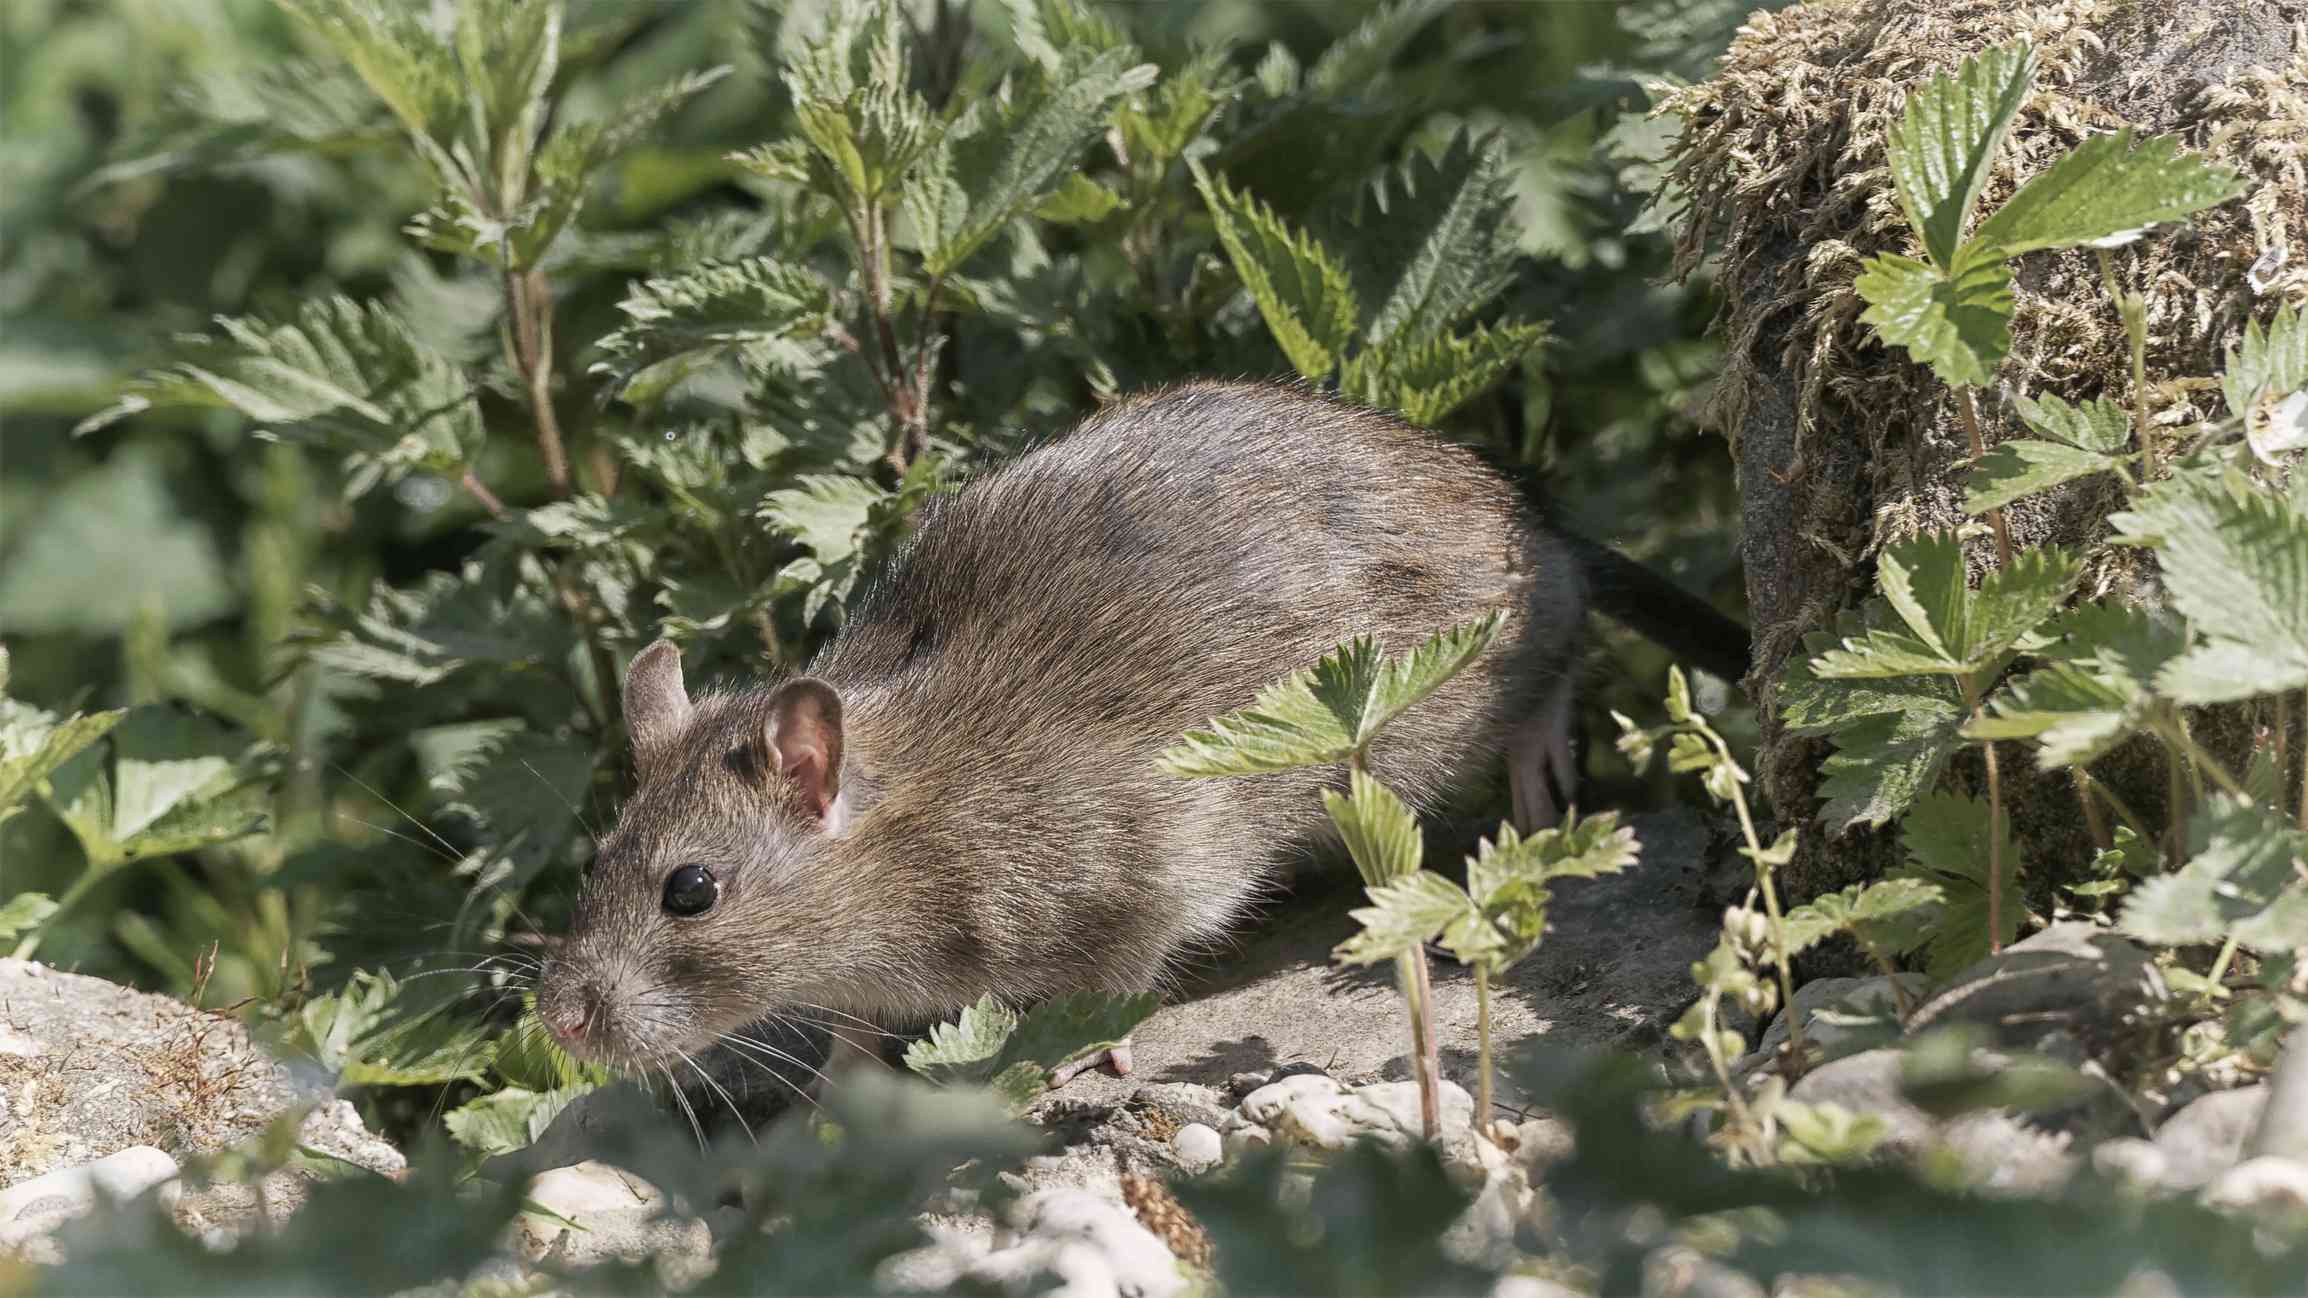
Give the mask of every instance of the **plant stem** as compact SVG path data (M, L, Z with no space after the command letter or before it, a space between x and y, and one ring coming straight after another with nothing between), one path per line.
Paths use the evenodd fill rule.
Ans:
M2207 977L2207 998L2216 997L2220 986L2237 951L2239 943L2237 937L2231 934L2223 944Z
M1773 868L1765 863L1763 849L1746 800L1734 781L1731 800L1737 813L1751 856L1773 934L1772 946L1780 985L1781 1000L1787 1011L1789 1027L1788 1051L1799 1073L1805 1053L1803 1026L1794 1004L1790 959L1788 955L1784 923L1773 880ZM1724 762L1732 763L1733 759L1726 741L1702 721L1699 728Z
M2202 777L2207 776L2225 792L2238 797L2248 797L2247 791L2219 760L2201 746L2187 729L2184 715L2175 707L2166 707L2164 722L2158 726L2171 744L2188 758L2189 768L2197 792L2200 797Z
M82 874L56 901L56 907L45 920L22 939L13 952L13 959L30 960L56 921L98 883L112 872L110 867L98 867L92 863Z
M2071 767L2071 782L2085 820L2090 838L2097 850L2106 851L2113 847L2113 838L2104 816L2092 797L2089 775L2081 765Z
M1995 743L1988 739L1982 743L1990 807L1989 838L1989 859L1987 885L1987 920L1991 955L2001 951L2002 819L2000 776ZM1961 678L1974 725L1983 720L1983 700L1978 684L1967 675Z
M477 500L492 517L501 520L506 517L507 511L501 499L481 481L473 469L467 466L462 476L461 486Z
M2144 301L2138 295L2118 289L2109 250L2100 248L2096 253L2105 289L2116 303L2127 333L2130 356L2134 429L2142 457L2142 482L2153 481L2158 471L2158 458L2150 434L2146 402Z
M551 399L551 292L546 280L536 269L517 273L508 267L504 273L509 312L512 318L517 363L523 377L536 426L538 445L554 495L564 497L570 495L571 481L566 450Z
M1478 1092L1476 1106L1476 1127L1486 1138L1490 1135L1493 1092L1489 975L1487 964L1477 963L1474 970L1477 994L1478 1018Z
M2301 694L2301 741L2299 745L2301 757L2301 785L2298 814L2298 822L2303 832L2308 832L2308 687L2303 687Z
M2104 783L2083 768L2079 767L2086 785L2090 792L2114 812L2120 821L2134 832L2142 842L2153 842L2155 837L2148 831L2145 821L2117 794Z
M1985 449L1973 393L1969 387L1957 387L1956 391L1959 411L1971 446L1971 462L1974 466L1984 457ZM2000 506L1988 512L1996 543L1999 566L2007 569L2012 565L2013 555L2004 510Z

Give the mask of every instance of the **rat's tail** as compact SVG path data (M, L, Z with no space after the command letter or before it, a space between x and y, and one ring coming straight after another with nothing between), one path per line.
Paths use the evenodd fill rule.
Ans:
M1667 649L1676 658L1734 685L1748 672L1751 659L1751 640L1748 630L1670 580L1600 543L1558 527L1551 529L1574 553L1588 585L1590 601L1596 610Z
M1751 664L1751 638L1747 629L1660 574L1602 544L1563 527L1536 471L1526 464L1506 462L1494 449L1476 448L1476 453L1518 488L1546 528L1565 543L1575 557L1587 586L1592 608L1668 650L1677 659L1735 686L1744 677Z

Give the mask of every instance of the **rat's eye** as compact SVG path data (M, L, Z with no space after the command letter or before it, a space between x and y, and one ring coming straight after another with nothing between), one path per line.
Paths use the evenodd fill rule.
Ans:
M663 897L663 907L666 912L677 917L694 917L710 909L718 899L718 882L707 867L697 864L688 864L677 868L667 877Z

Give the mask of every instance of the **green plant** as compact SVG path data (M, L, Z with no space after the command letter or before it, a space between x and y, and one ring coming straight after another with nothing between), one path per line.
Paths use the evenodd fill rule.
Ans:
M950 1022L933 1026L925 1038L908 1045L905 1065L916 1074L945 1085L984 1085L1020 1113L1049 1088L1054 1071L1063 1064L1120 1043L1159 1003L1152 992L1127 997L1080 993L1051 999L1019 1013L987 996Z

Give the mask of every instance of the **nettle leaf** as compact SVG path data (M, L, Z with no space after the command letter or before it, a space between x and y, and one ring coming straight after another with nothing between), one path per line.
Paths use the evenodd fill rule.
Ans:
M1370 886L1366 892L1373 905L1349 912L1362 928L1332 952L1334 961L1359 966L1408 955L1452 925L1479 916L1465 891L1432 871L1416 870Z
M2231 169L2196 155L2181 155L2177 136L2152 137L2133 149L2133 132L2127 128L2090 138L2026 184L1977 228L1973 242L2011 256L2042 249L2065 248L2132 234L2162 222L2179 220L2244 193L2243 177Z
M1949 757L1962 746L1963 697L1957 680L1943 674L1829 678L1816 673L1815 664L1841 640L1846 646L1871 633L1867 622L1892 616L1882 601L1870 601L1857 616L1845 615L1835 635L1817 632L1805 637L1803 654L1791 659L1780 688L1783 721L1797 734L1831 738L1835 748L1822 765L1822 821L1837 833L1858 825L1879 826L1904 813L1919 795L1934 784Z
M2014 307L2009 269L1993 256L1966 256L1951 273L1943 273L1929 264L1893 254L1881 254L1869 260L1853 287L1870 305L1861 317L1886 343L1904 348L1915 362L1927 365L1950 386L1979 387L1987 386L2011 347L2010 323Z
M1419 870L1423 857L1423 839L1414 813L1396 794L1364 771L1351 772L1348 793L1324 790L1323 803L1366 883L1375 885L1405 877Z
M1791 909L1785 915L1788 954L1794 955L1829 937L1848 932L1869 948L1891 951L1911 949L1921 941L1923 912L1946 901L1946 890L1941 884L1917 877L1895 877L1864 885L1853 885Z
M0 696L0 823L38 790L43 781L67 761L105 737L128 713L124 709L77 715L58 721L51 713Z
M1467 334L1436 337L1406 351L1391 347L1367 349L1346 361L1340 384L1343 393L1372 407L1397 410L1413 423L1432 425L1488 389L1547 338L1545 326L1517 321L1493 329L1482 325Z
M248 836L265 828L270 801L261 749L220 723L174 706L156 705L131 709L96 743L84 747L50 772L42 795L80 842L92 868L103 870L140 858L184 852Z
M843 6L834 10L822 36L785 67L784 80L792 100L797 130L810 147L807 162L809 179L827 193L839 196L845 207L862 211L898 187L906 170L940 140L944 128L926 101L910 89L910 68L903 38L906 22L894 4Z
M2122 406L2102 396L2074 407L2049 392L2038 402L2019 396L2014 403L2021 416L2042 437L2011 440L1992 448L1971 471L1972 485L1965 498L1966 513L1982 514L2027 496L2099 472L2116 472L2129 457L2123 453L2130 440L2130 420Z
M942 240L925 249L925 269L932 275L950 274L1012 221L1057 191L1085 151L1104 132L1115 102L1155 83L1158 71L1153 65L1134 62L1136 51L1123 47L1070 61L1060 69L1035 78L1032 87L972 122L976 129L951 141L952 175L966 197L966 217L944 233Z
M1941 979L1989 954L1987 879L1990 859L1990 806L1985 800L1952 793L1937 793L1921 798L1902 823L1902 841L1909 860L1896 876L1943 889L1943 901L1924 942L1927 971ZM2019 880L2021 853L2007 819L2000 827L2001 888L1998 941L2007 944L2015 938L2026 912Z
M2051 627L2059 642L2038 651L2046 665L2008 684L1989 704L1989 715L1965 727L1966 737L1985 740L2037 738L2040 764L2047 768L2085 765L2106 754L2146 724L2157 703L2152 685L2164 668L2187 648L2187 636L2171 620L2145 610L2109 604L2086 604L2068 612Z
M2308 950L2308 836L2279 811L2227 793L2212 796L2189 823L2193 856L2179 871L2138 882L2119 918L2118 928L2133 938L2160 946L2223 942L2232 936L2248 949L2271 954Z
M1995 155L2032 86L2036 55L2028 44L2016 43L1968 57L1952 76L1942 73L1908 99L1902 118L1888 133L1887 144L1895 189L1912 226L1922 239L1933 263L1944 269L1955 268L1965 222L1982 189Z
M1144 166L1158 174L1188 150L1220 110L1240 93L1243 81L1232 75L1227 51L1214 47L1191 56L1186 62L1162 78L1143 99L1122 105L1116 117L1134 166Z
M1366 298L1379 304L1363 333L1367 346L1408 354L1446 333L1496 295L1508 281L1518 249L1505 145L1496 132L1478 140L1461 130L1438 158L1418 154L1370 193L1374 209L1358 221L1354 257L1357 282L1367 287Z
M0 943L12 942L19 934L39 929L57 910L59 905L47 894L36 892L21 892L0 903Z
M1121 1043L1159 1004L1159 996L1151 992L1123 996L1081 992L1045 1000L1022 1015L1002 1005L990 994L964 1010L953 1022L933 1025L927 1038L910 1044L905 1054L906 1067L925 1078L947 1085L992 1085L1015 1112L1047 1089L1052 1071L1067 1062Z
M1503 614L1496 613L1443 630L1409 654L1382 660L1378 643L1366 636L1341 646L1318 663L1262 690L1250 707L1213 720L1207 729L1190 732L1158 759L1163 769L1189 778L1238 775L1342 762L1369 743L1388 723L1438 689L1488 650L1503 624Z
M1078 172L1068 174L1058 187L1036 203L1031 212L1038 219L1059 224L1095 224L1125 206L1125 200L1117 192Z
M2134 510L2110 517L2121 543L2153 546L2173 603L2204 641L2168 665L2157 678L2157 688L2182 703L2199 704L2229 701L2308 686L2308 514L2247 479L2191 474L2158 481L2135 498Z
M560 123L537 157L530 196L511 220L494 229L466 220L466 234L444 238L434 229L442 224L438 209L418 217L411 230L421 241L498 264L507 261L517 270L532 269L544 261L562 232L574 222L599 170L649 136L664 120L731 72L727 66L687 72L648 92L621 98L612 117ZM504 257L495 256L497 243L503 243ZM446 209L455 217L456 203Z
M587 1086L538 1091L515 1086L483 1095L445 1114L443 1122L454 1141L476 1154L490 1156L505 1155L533 1144L559 1113L578 1097L595 1088Z
M514 724L484 723L479 727L458 727L473 732L468 743L432 748L441 760L426 762L428 783L446 813L471 822L487 852L512 864L515 882L524 881L540 869L563 858L566 848L583 830L582 807L591 790L594 756L591 744L535 733Z
M466 109L466 95L453 50L430 30L419 11L409 6L381 5L358 0L280 0L281 6L304 21L345 63L352 67L373 94L386 105L436 174L447 177L458 173L449 148Z
M1640 847L1631 828L1620 825L1617 813L1604 813L1524 836L1503 825L1496 841L1484 840L1468 863L1468 892L1475 907L1446 930L1443 941L1459 961L1501 971L1531 952L1544 936L1552 881L1570 878L1591 878L1624 870L1638 862Z
M813 268L768 257L751 257L736 261L708 265L644 280L618 306L629 322L598 343L606 359L594 365L595 372L616 375L621 398L639 405L661 398L677 382L721 358L736 353L783 348L791 353L801 341L818 337L833 320L833 288Z
M1310 235L1293 229L1250 194L1229 189L1222 177L1213 177L1196 162L1190 164L1221 242L1274 338L1300 374L1315 381L1327 378L1340 364L1357 327L1359 309L1352 281L1338 260Z
M2248 321L2238 345L2228 350L2222 381L2223 394L2231 417L2248 418L2264 397L2284 397L2308 388L2308 311L2288 303L2279 309L2264 331L2258 321Z
M528 668L557 660L576 645L575 630L548 597L532 560L510 565L471 561L455 572L434 572L410 589L378 587L366 612L340 619L338 631L306 650L311 661L362 677L414 685L432 684L464 669L479 666Z
M1451 0L1396 0L1376 9L1353 30L1326 48L1305 76L1307 92L1318 99L1368 94L1373 84L1386 76L1396 55L1432 18L1449 7Z
M411 996L404 1003L405 985L385 973L361 970L341 991L311 998L281 1027L281 1048L311 1058L338 1076L339 1085L428 1086L463 1080L479 1081L487 1072L495 1047L483 1024L459 1019L438 1003Z
M392 479L413 470L458 471L481 447L485 434L479 408L460 366L418 338L388 307L336 297L306 303L293 323L275 324L252 318L217 317L218 333L181 339L180 362L134 380L118 403L78 424L74 434L84 434L156 406L230 408L274 431L353 455L364 463L351 479L354 496L382 477Z
M1963 675L1983 672L2042 624L2066 600L2081 573L2081 560L2065 548L2049 546L2023 551L2008 566L1989 571L1976 590L1968 588L1962 544L1950 533L1923 536L1884 551L1879 560L1879 588L1912 635L1874 631L1813 663L1814 674L1824 677L1867 677L1929 672Z

